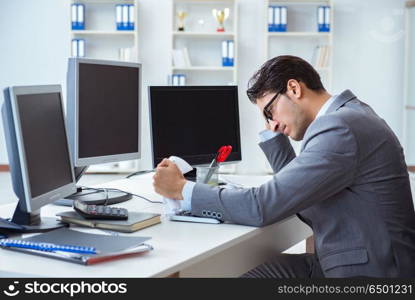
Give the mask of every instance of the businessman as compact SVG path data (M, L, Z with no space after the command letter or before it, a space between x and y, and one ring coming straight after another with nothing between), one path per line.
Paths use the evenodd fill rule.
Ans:
M318 74L309 63L300 58L292 56L279 56L268 61L257 71L250 81L247 93L249 98L259 109L266 121L266 130L260 133L262 141L260 145L272 167L275 174L270 181L257 188L241 189L224 189L186 181L174 163L165 159L160 163L154 176L154 190L164 196L179 201L195 215L204 216L207 212L219 219L233 223L256 226L262 226L276 222L295 214L313 229L315 244L315 254L279 255L243 275L243 277L279 278L302 277L415 277L415 216L406 164L400 143L390 128L368 105L361 101L349 90L333 96L325 90ZM300 154L296 157L288 137L302 142Z

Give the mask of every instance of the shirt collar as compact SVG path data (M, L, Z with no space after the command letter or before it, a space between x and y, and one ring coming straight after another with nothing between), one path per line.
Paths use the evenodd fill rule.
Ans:
M321 116L326 114L327 111L331 104L334 102L338 95L335 95L333 96L327 100L324 104L320 109L315 119L316 119Z

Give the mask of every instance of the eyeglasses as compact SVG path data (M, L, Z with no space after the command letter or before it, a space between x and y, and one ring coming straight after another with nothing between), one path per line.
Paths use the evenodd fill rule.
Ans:
M277 93L267 104L264 108L263 110L263 114L268 124L273 118L272 113L272 111L271 113L272 108L271 106L276 99L277 99L279 95L282 95L279 93ZM278 102L279 98L277 101Z

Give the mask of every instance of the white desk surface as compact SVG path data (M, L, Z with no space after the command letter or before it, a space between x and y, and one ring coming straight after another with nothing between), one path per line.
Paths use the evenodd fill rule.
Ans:
M142 255L112 261L90 266L84 266L57 260L0 249L0 273L19 272L41 277L164 277L187 269L191 270L192 266L201 264L202 268L198 275L190 270L189 276L237 276L258 264L254 259L250 264L234 262L236 266L234 273L204 270L212 267L212 259L217 255L219 264L231 260L220 256L228 250L240 252L242 256L258 253L258 262L262 262L265 258L276 251L282 251L311 235L311 231L295 217L290 218L275 224L261 228L230 224L204 224L181 222L171 222L164 214L164 204L153 204L134 196L132 200L116 205L124 207L131 211L144 211L162 213L162 223L138 231L131 234L120 234L132 236L148 236L153 238L147 242L153 246L154 250ZM118 180L99 186L117 188L147 197L156 201L162 201L161 197L154 192L152 184L152 173L127 179ZM269 176L234 176L226 176L235 182L256 185L269 180ZM58 213L72 208L49 205L41 209L42 216L53 216ZM266 245L271 238L276 240L281 239L282 245L275 247L264 246L270 249L247 249L252 246L262 247L259 239L263 235ZM15 208L15 204L0 206L0 216L9 218ZM86 232L97 233L103 233L100 230L72 227ZM275 231L284 227L284 232L276 233L282 237L275 236ZM208 267L203 267L203 261L209 261ZM236 255L230 255L235 259Z

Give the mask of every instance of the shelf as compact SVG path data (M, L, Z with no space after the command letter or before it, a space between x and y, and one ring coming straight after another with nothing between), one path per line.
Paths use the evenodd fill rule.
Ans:
M134 0L71 0L72 3L96 4L134 4Z
M329 0L285 0L287 1L281 0L274 0L276 1L270 0L269 3L269 4L273 5L275 4L288 5L308 5L306 4L315 5L326 5L331 1Z
M126 36L130 35L134 35L135 31L115 31L117 30L111 31L105 31L87 30L71 30L72 34L77 35L122 35Z
M175 71L179 70L184 71L233 71L235 67L224 67L206 66L196 66L192 67L172 67L172 70Z
M228 38L232 38L234 37L234 33L228 32L186 32L174 31L173 36L191 37L202 38L222 38L226 37Z
M284 37L282 36L289 37L330 37L331 33L332 32L268 32L268 36L271 37Z

